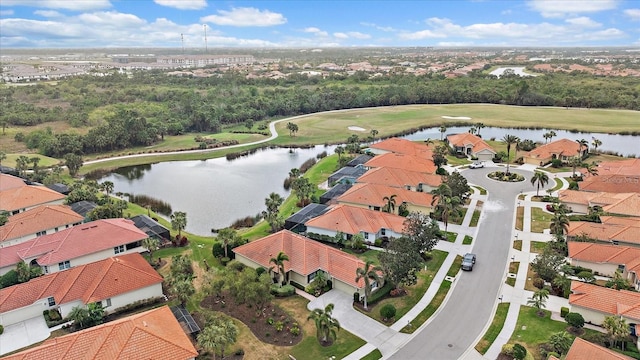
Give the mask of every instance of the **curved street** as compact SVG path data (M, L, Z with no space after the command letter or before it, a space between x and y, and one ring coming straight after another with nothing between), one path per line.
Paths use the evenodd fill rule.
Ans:
M515 169L511 171L525 175L525 181L516 183L505 183L492 180L485 176L492 171L496 171L496 167L471 170L465 170L460 173L467 178L470 184L479 185L487 190L488 197L484 205L473 246L473 251L478 257L472 272L463 272L458 276L447 300L434 316L390 358L395 359L462 359L467 350L473 348L477 339L481 336L486 325L492 319L494 308L500 295L499 291L506 276L508 259L514 227L516 197L522 192L532 190L530 180L533 172Z

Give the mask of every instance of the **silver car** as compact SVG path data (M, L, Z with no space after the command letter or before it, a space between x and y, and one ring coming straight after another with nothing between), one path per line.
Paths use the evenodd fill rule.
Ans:
M472 271L474 265L476 260L476 255L471 253L468 253L464 255L462 262L462 267L461 265L462 270L468 271Z

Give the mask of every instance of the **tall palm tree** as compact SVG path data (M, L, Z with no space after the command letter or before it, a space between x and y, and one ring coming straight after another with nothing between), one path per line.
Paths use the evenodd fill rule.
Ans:
M569 219L564 211L555 211L550 223L550 230L552 234L557 235L563 235L568 232L569 224Z
M284 200L280 195L274 192L270 193L268 198L265 199L265 203L268 212L278 212L279 208L282 204ZM295 168L291 170L290 175L294 170Z
M339 321L331 316L334 308L334 304L330 303L323 309L319 309L317 308L312 311L306 320L312 319L315 323L317 332L317 339L323 343L327 343L331 337L335 340L337 335L336 331L340 329L340 325Z
M233 244L238 242L239 236L236 230L232 228L224 228L219 231L217 237L218 241L222 243L224 250L224 254L225 258L228 258L228 250L229 244Z
M545 186L549 182L549 178L547 174L542 172L536 171L532 177L531 180L531 184L535 187L537 182L537 189L536 196L539 196L539 190L541 186Z
M480 129L487 127L481 122L479 122L475 124L475 128L477 129L477 136L481 137L480 131L482 130Z
M395 200L397 195L393 194L393 195L383 197L383 202L384 200L385 204L382 209L383 212L392 213L395 211L396 205L396 200Z
M476 126L472 126L469 130L468 132L475 135L477 131L478 130L474 127Z
M598 174L598 163L594 161L590 163L584 163L583 165L587 173L592 176L597 176Z
M592 137L592 145L594 149L594 152L597 152L597 148L602 145L602 141L594 137Z
M553 333L549 339L549 344L560 354L566 354L571 346L573 341L574 337L569 334L569 333L565 331L560 331L562 332Z
M541 289L533 293L532 297L528 299L527 304L537 309L538 316L544 315L542 309L546 307L546 301L549 297L549 291L545 289Z
M557 136L557 133L555 131L551 130L547 133L549 134L549 137L550 141L553 137Z
M507 146L507 169L506 173L509 174L510 172L510 166L509 168L510 162L510 154L511 146L519 141L519 139L517 136L513 135L505 134L502 140Z
M372 136L373 142L375 142L375 138L378 134L379 133L378 130L374 129L373 128L370 132L371 136Z
M579 139L581 140L575 140L577 141L579 145L578 155L582 160L584 157L588 152L588 145L589 145L588 141L584 139ZM584 152L583 150L584 148Z
M269 263L272 264L277 267L279 276L279 283L281 287L285 282L286 273L285 272L284 263L285 261L289 261L289 258L283 251L279 252L277 256L270 259Z
M441 134L441 139L440 139L442 142L443 138L443 137L446 131L447 131L447 127L445 125L441 125L439 129L439 130Z
M340 162L342 155L343 154L345 153L345 148L342 146L337 146L334 151L338 155L339 159Z
M146 248L149 251L150 255L150 262L153 262L153 252L159 249L159 240L154 237L148 237L143 240L142 241L142 246Z
M435 189L431 192L434 196L431 205L434 206L434 204L441 213L441 217L443 222L445 226L445 233L448 228L448 222L450 214L455 210L460 203L460 199L456 196L452 196L452 190L448 185L443 183L439 187Z
M370 297L371 291L371 285L370 280L374 280L379 284L383 281L379 274L382 270L379 266L373 266L371 261L367 261L364 266L364 267L356 269L356 283L363 279L365 287L364 309L368 309L367 299Z
M109 196L114 189L114 183L110 181L105 181L100 184L102 189L106 192L107 197L109 197Z
M614 315L605 317L604 321L602 326L606 329L609 336L614 344L617 344L618 341L624 340L629 336L629 327L627 324L625 319ZM625 342L622 341L622 350L624 351Z
M72 308L68 316L67 315L68 319L72 320L73 324L76 329L83 329L90 321L90 317L89 310L85 307L80 305Z
M172 229L178 231L178 236L182 235L181 234L181 231L186 227L187 221L186 213L178 211L179 212L173 212L170 217Z
M583 164L582 158L578 156L574 156L569 160L569 164L572 168L572 177L574 177L575 179L576 173L576 169Z

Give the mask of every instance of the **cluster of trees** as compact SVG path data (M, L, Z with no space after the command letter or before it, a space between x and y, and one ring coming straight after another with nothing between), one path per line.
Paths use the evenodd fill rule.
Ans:
M104 322L105 313L101 303L100 302L90 303L86 307L82 305L73 307L68 316L69 320L73 320L73 325L76 330L80 330L84 329L101 324Z
M445 226L445 231L447 231L450 218L457 219L462 215L462 206L471 193L471 189L466 179L459 172L454 172L444 177L444 181L440 186L431 192L434 196L431 205L435 207L433 215L436 219L441 220Z
M179 300L182 305L185 305L187 300L195 293L195 288L193 284L194 273L190 258L185 255L176 255L172 257L171 262L170 271L168 275L165 279L169 291Z

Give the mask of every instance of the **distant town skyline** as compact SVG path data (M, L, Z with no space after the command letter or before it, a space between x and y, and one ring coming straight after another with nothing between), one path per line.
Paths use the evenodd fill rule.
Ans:
M3 0L0 4L0 48L103 48L116 47L219 48L223 47L246 48L266 47L277 48L368 47L410 46L499 47L587 47L619 46L640 47L640 2L628 0L574 0L554 1L544 0L510 1L476 0L462 1L251 1L170 0Z

